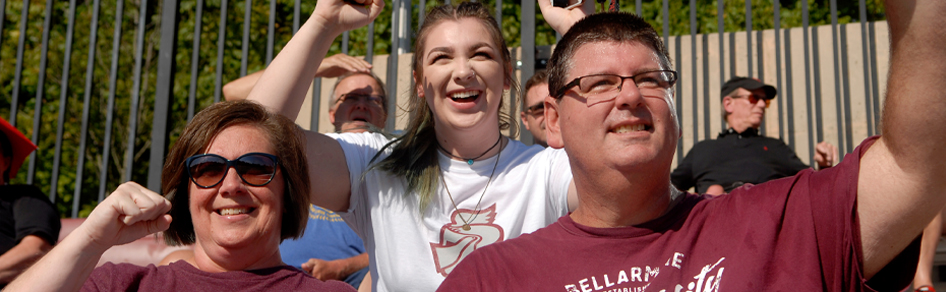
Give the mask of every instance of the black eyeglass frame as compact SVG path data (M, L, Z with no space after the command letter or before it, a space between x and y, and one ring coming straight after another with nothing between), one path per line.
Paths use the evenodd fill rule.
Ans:
M599 76L616 76L621 78L621 80L618 84L618 93L620 93L623 88L624 79L632 79L637 87L638 81L633 78L649 73L660 72L669 74L672 78L668 81L669 85L666 88L672 88L678 80L678 72L671 70L649 70L651 71L646 71L630 76L623 76L615 74L591 74L578 77L569 82L557 90L553 96L554 98L559 99L563 97L567 91L576 86L578 86L583 78Z
M187 158L184 165L188 173L190 180L197 186L201 188L212 188L220 184L228 174L230 168L234 168L241 180L248 185L253 186L264 186L272 182L279 168L279 159L274 155L266 153L253 152L244 154L234 160L230 160L216 154L212 154L208 153L195 155ZM194 176L191 169L192 167L191 163L195 160L208 156L218 158L225 162L226 167L217 182L209 186L201 185ZM269 179L265 182L260 184L254 184L247 181L243 176L244 173L238 170L242 163L246 163L239 160L249 156L262 156L272 160L273 162L273 171L270 175Z

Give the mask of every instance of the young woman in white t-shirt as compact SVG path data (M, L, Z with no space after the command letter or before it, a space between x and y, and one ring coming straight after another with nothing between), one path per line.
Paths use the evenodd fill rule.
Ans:
M503 92L517 85L512 74L512 60L500 30L487 8L478 3L462 3L455 7L447 5L431 9L417 34L412 68L415 87L411 89L407 109L412 115L404 135L393 140L376 133L324 135L307 132L310 173L313 185L312 203L340 213L364 240L371 260L371 273L375 291L433 291L458 262L478 247L534 231L551 223L568 212L576 200L569 163L564 151L524 145L502 135L501 131L515 124L503 108ZM384 6L381 0L366 0L360 5L351 5L339 0L321 0L311 17L273 61L249 96L286 116L297 117L311 78L334 38L344 30L356 28L373 20ZM576 11L576 19L584 15Z

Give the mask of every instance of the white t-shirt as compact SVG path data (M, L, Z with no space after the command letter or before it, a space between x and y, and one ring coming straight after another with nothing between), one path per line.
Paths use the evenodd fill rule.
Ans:
M370 270L375 291L434 291L460 260L477 248L532 232L550 224L568 212L567 194L572 175L565 151L537 146L528 147L517 141L511 140L498 156L499 162L490 181L489 177L496 163L497 156L476 162L472 165L452 159L438 152L442 174L459 211L454 206L440 182L437 194L423 213L419 211L419 194L405 194L406 181L379 169L364 173L372 157L390 140L376 133L330 135L339 141L345 153L351 178L352 191L349 211L340 214L363 239L370 258ZM390 154L390 149L386 149L377 162ZM469 221L469 230L463 230L464 220ZM488 181L488 189L483 193Z

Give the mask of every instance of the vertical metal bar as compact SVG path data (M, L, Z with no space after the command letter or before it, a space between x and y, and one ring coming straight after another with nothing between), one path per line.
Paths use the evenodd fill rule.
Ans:
M521 78L520 82L524 87L525 82L521 82L533 76L535 72L536 46L535 40L536 16L536 1L522 1L520 6L521 24L520 36L521 38L521 55L520 59L521 65L520 70ZM534 138L529 131L520 130L520 140L526 139L534 142ZM520 129L526 129L522 119L517 119L520 125ZM527 92L523 86L522 91L519 95L524 97ZM519 115L513 115L514 118Z
M710 86L709 59L709 46L708 42L709 38L709 34L702 34L703 43L702 50L703 57L703 101L704 99L703 108L703 129L704 127L703 138L705 140L711 139L711 123L710 117L713 115L710 110L710 103L714 100L711 96L709 88ZM698 128L697 130L696 116L694 116L694 139L697 140L697 133L699 133ZM694 106L697 106L697 97L694 95Z
M390 54L388 60L386 79L388 90L386 91L394 95L397 93L397 75L399 36L398 24L400 20L400 11L399 6L405 0L392 0L392 5L391 42ZM385 131L392 132L396 122L394 114L389 114L386 122ZM388 113L396 113L396 102L392 102L388 104Z
M840 29L841 55L841 72L843 76L842 80L843 92L845 127L845 149L843 153L850 153L853 149L852 124L850 86L849 73L847 37L846 26L841 26ZM843 155L840 156L838 161L842 160Z
M243 34L241 56L241 62L240 77L247 75L248 58L249 42L249 38L251 22L252 0L244 0L245 7L244 9L243 30Z
M821 66L820 61L820 47L819 43L818 30L814 29L812 32L812 48L813 52L812 57L813 63L813 67L811 72L814 80L814 91L812 95L814 97L815 123L816 127L815 129L817 140L815 141L809 141L813 148L815 143L824 140L823 135L823 129L822 98L822 94L820 70Z
M669 7L668 0L663 0L662 3L663 33L664 40L663 40L665 44L669 43L670 24L669 19Z
M785 68L786 84L784 94L787 122L786 120L787 128L787 141L790 148L795 149L794 104L792 66L792 53L785 53ZM785 42L785 52L791 52L791 36L790 31L787 27L784 34Z
M404 54L410 52L411 48L411 41L410 43L412 28L412 0L401 0L400 6L401 8L399 25L396 27L400 30L398 34L400 43L399 46L398 54Z
M217 64L216 69L215 82L214 101L215 103L220 101L220 96L222 92L222 80L224 61L224 55L226 32L227 13L228 5L228 0L221 0L220 17L217 45L217 56L216 60Z
M105 195L110 153L112 125L114 116L114 107L115 91L118 68L118 57L120 53L121 30L124 0L116 0L116 7L115 20L113 28L113 40L111 64L109 80L109 88L106 117L104 142L100 167L98 203L104 200Z
M495 15L496 21L499 27L502 28L502 0L495 0Z
M345 31L342 35L341 48L342 53L348 55L349 53L349 43L350 39L349 31Z
M752 66L753 68L752 53L752 13L751 0L746 0L745 3L746 32L747 44L747 77L754 77ZM763 125L761 129L764 131L764 118L763 121ZM735 61L732 62L735 63Z
M265 63L267 67L273 58L275 27L276 4L276 0L270 0L270 8L268 25L267 34L267 39L266 56Z
M34 107L34 111L33 128L31 140L34 145L39 145L39 138L43 100L45 92L45 80L47 65L47 58L49 43L49 33L52 15L52 9L54 4L53 0L47 0L44 17L39 71ZM37 155L38 150L30 154L27 178L27 184L34 184Z
M783 123L784 119L784 108L786 98L784 92L784 87L782 87L781 64L782 60L781 56L780 37L780 0L773 0L774 32L775 51L776 81L776 87L783 93L781 98L775 101L779 104L778 108L779 134L779 138L786 139Z
M424 19L425 21L426 4L426 0L420 0L418 12L418 31L422 25L423 27Z
M699 98L697 72L698 68L697 63L697 41L698 25L696 15L697 17L697 5L696 0L689 0L689 8L690 38L691 42L690 46L691 50L691 69L692 97L692 119L693 141L694 145L699 140L698 132L698 96ZM682 113L680 117L681 121L681 130L682 128ZM678 105L678 107L682 108L682 102ZM678 155L678 161L683 161L679 157ZM682 151L678 147L678 153ZM704 54L704 62L706 58Z
M756 54L758 62L756 63L758 67L757 69L758 75L758 79L763 81L763 83L765 79L764 68L763 41L762 43L763 35L763 31L759 30L754 32L757 34L756 50ZM767 131L766 130L766 120L762 118L760 130L760 135L765 136ZM750 53L751 55L751 48Z
M805 67L804 71L806 76L805 81L805 89L807 110L808 128L808 143L809 153L814 153L814 145L812 141L816 139L814 133L818 130L814 128L813 113L812 105L813 106L811 87L811 78L809 78L811 71L809 62L810 58L809 37L809 20L808 1L802 1L802 13L803 31L804 61Z
M92 83L94 72L96 46L97 42L98 16L100 8L100 0L95 0L93 3L93 13L90 25L89 48L88 52L86 76L84 92L82 115L79 145L79 149L77 153L78 159L76 166L76 171L73 201L72 218L78 217L78 211L80 204L82 192L81 191L86 153L85 149L88 132L88 124L91 93L93 90Z
M879 84L877 70L877 58L875 30L875 23L871 22L868 26L869 27L870 59L871 70L870 70L872 89L871 91L872 95L871 101L872 105L875 128L875 135L881 135L883 132L883 128L878 124L880 121L880 107L879 103L880 97Z
M199 66L200 62L199 58L202 28L202 17L204 2L204 0L197 0L196 14L195 18L194 29L192 44L191 69L191 77L189 86L188 103L187 109L188 111L187 120L190 121L194 116L196 109L196 93L198 85Z
M301 0L295 0L294 5L293 29L292 30L293 35L297 32L300 26L301 18Z
M131 104L129 108L128 135L126 141L126 145L124 167L125 172L122 181L131 181L133 172L132 167L133 165L135 144L137 135L138 110L140 98L142 55L144 44L145 26L147 14L148 0L141 0L139 7L139 15L138 26L136 30L136 34L134 58L135 62L133 72L133 87L131 93Z
M872 108L871 97L872 95L870 74L871 70L870 66L871 60L869 57L868 40L866 20L866 7L865 0L859 0L859 20L861 31L861 42L863 61L864 82L865 104L865 111L867 130L867 136L873 136L875 132L875 121Z
M51 201L55 202L56 194L58 187L59 168L60 164L65 113L67 106L68 89L74 31L75 11L75 0L70 0L70 5L68 15L68 21L66 39L66 45L62 75L60 82L60 95L57 131L54 159L53 163L49 196Z
M717 0L717 18L719 45L720 64L719 65L719 77L720 79L719 84L721 85L728 79L725 74L725 53L726 51L724 46L725 42L724 35L725 35L724 14L724 0ZM721 115L720 119L722 127L724 129L728 126L725 120ZM709 140L709 123L707 120L707 125L705 126L707 129L706 136Z
M319 119L321 100L320 95L322 82L322 78L314 78L313 83L312 92L310 127L310 131L319 132Z
M3 25L5 21L5 14L6 0L0 0L0 32L4 31L3 30ZM1 32L0 34L0 46L2 46L2 38L3 34Z
M20 29L17 47L16 60L12 97L9 123L15 127L17 123L16 114L17 116L19 101L19 90L22 84L21 83L23 60L23 53L26 36L26 26L29 9L29 1L23 1L22 6L20 22ZM0 13L6 10L2 7L0 7Z
M841 74L839 61L840 55L838 49L839 45L838 40L837 5L836 0L829 0L831 22L832 44L832 48L834 76L834 89L835 93L834 98L836 106L836 123L838 139L837 141L838 145L837 146L841 153L845 153L846 146L845 146L843 118L843 105L841 87Z
M170 117L170 106L173 92L175 65L175 59L177 44L178 19L179 13L178 0L163 0L161 23L161 43L159 53L154 112L151 145L149 169L148 188L161 194L161 173L168 144L168 137Z
M635 5L635 12L638 16L642 16L642 1L640 0L636 0Z
M681 94L683 91L682 82L676 82L676 89L674 93L676 116L677 120L676 121L678 126L683 125L682 116L683 112L682 108L683 98ZM681 45L682 36L675 36L675 50L676 70L682 73L683 67L680 61L682 57L682 43ZM676 153L678 162L683 160L683 143L682 139L678 139ZM680 128L682 131L682 126Z
M373 20L368 26L368 31L366 37L367 38L366 49L365 59L369 64L373 64L374 44L374 40L375 36L374 32L375 24ZM396 95L392 93L392 97Z

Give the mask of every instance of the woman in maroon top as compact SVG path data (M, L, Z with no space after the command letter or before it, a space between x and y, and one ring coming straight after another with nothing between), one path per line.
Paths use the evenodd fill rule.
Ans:
M251 101L218 103L202 110L188 125L169 154L162 173L164 197L133 182L123 184L93 210L88 219L39 262L8 287L12 291L76 291L118 291L141 290L162 291L185 290L216 290L259 291L273 289L287 291L355 291L352 287L340 281L323 282L282 263L278 246L283 239L300 237L305 227L310 186L301 130L289 119L266 111L264 107ZM179 262L166 266L141 267L128 264L108 264L94 268L102 254L111 246L126 243L157 231L164 231L164 238L170 244L194 244L194 264Z

